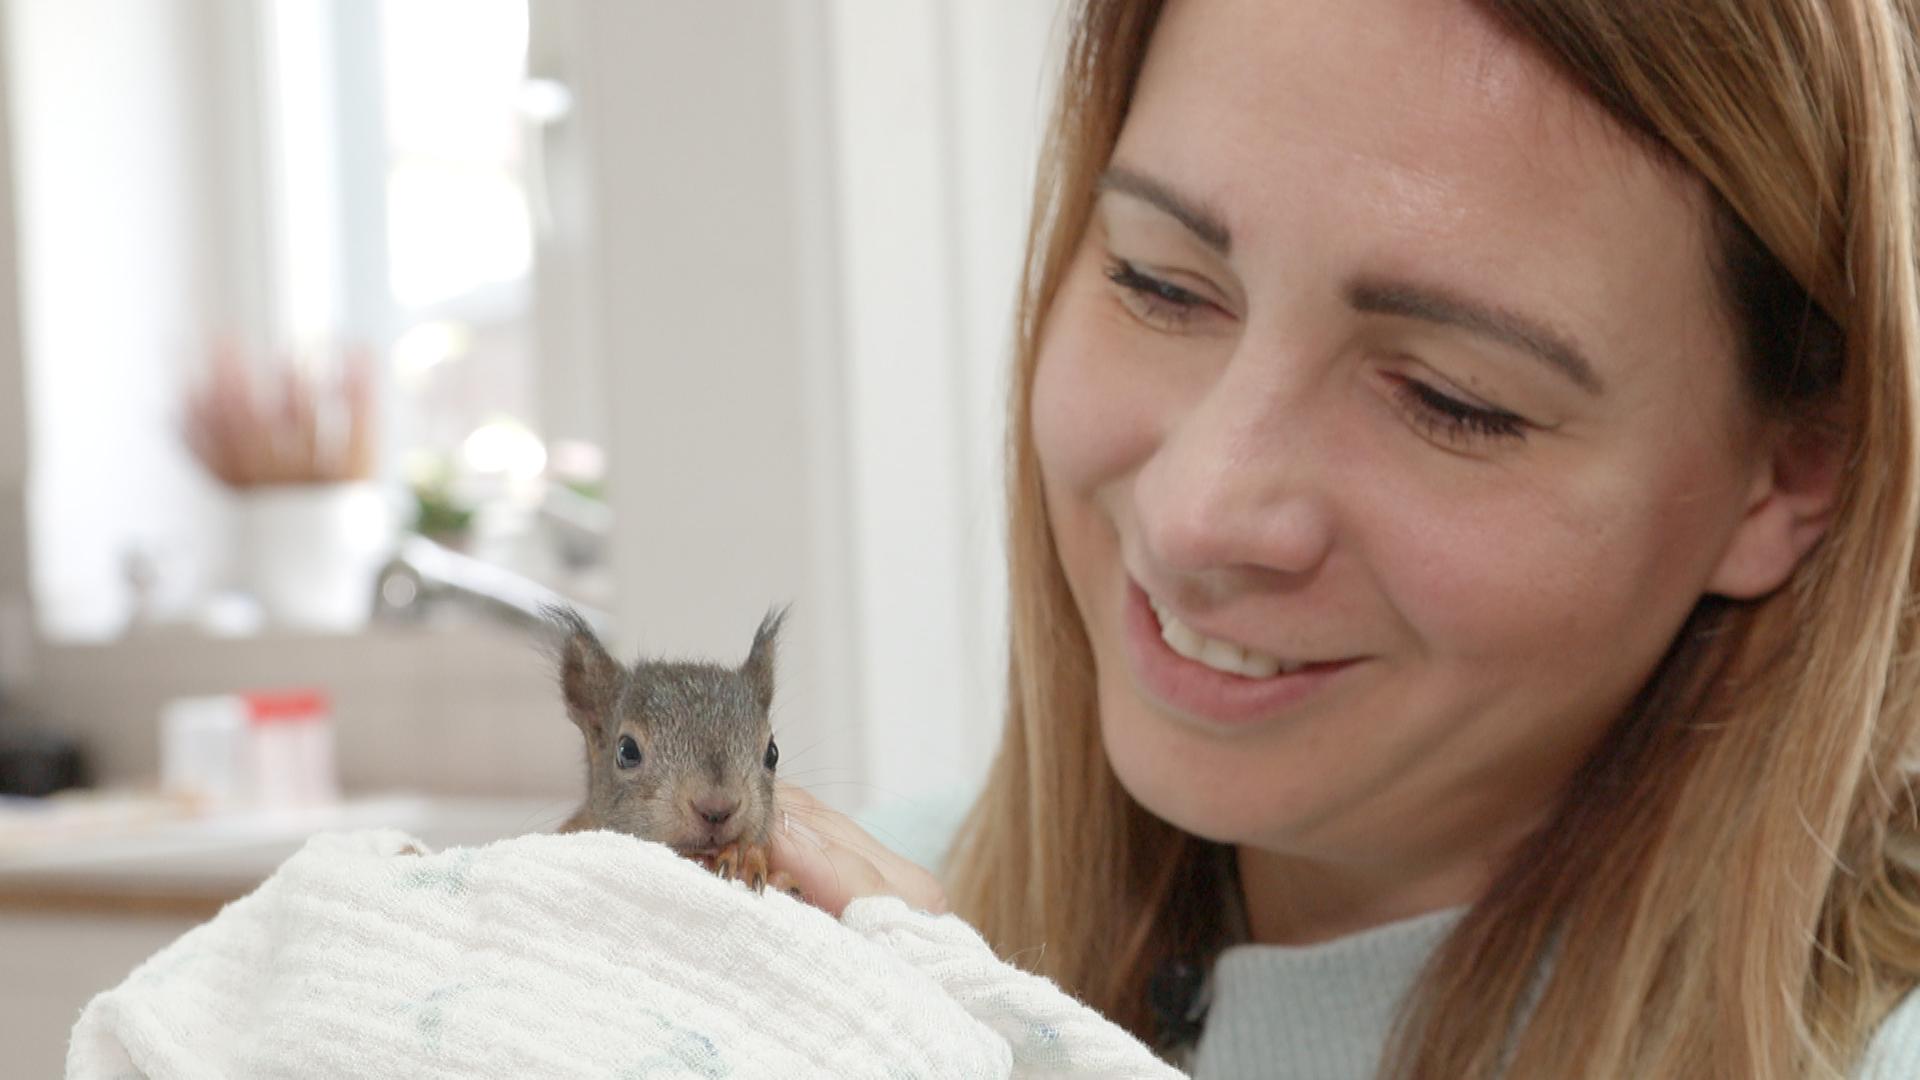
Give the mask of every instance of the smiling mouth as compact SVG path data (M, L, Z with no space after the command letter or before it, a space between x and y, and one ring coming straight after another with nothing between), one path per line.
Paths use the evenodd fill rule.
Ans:
M1122 620L1122 639L1129 671L1139 692L1168 710L1216 732L1260 726L1290 715L1305 702L1321 698L1335 685L1350 682L1349 671L1363 663L1366 657L1310 661L1279 657L1233 643L1205 637L1172 616L1135 582L1129 582Z
M1182 657L1223 673L1250 679L1268 679L1280 674L1293 674L1309 666L1306 662L1285 659L1222 640L1206 637L1180 621L1158 601L1149 595L1146 600L1159 624L1160 636L1171 650Z

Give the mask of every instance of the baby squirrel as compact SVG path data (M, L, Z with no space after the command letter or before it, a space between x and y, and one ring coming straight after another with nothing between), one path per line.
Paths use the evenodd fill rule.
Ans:
M769 713L774 691L774 653L786 609L770 610L757 629L748 657L737 669L709 663L639 659L631 668L612 659L585 620L571 610L551 606L546 614L559 631L559 679L567 714L585 737L588 791L581 807L557 830L562 833L606 828L665 844L730 880L744 880L757 892L770 883L779 891L796 892L786 874L768 872L778 748L772 736Z

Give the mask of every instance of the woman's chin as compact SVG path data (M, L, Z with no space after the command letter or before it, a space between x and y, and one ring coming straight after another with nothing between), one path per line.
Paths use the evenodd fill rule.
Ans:
M1203 839L1221 843L1273 843L1315 816L1309 778L1292 776L1288 761L1268 761L1256 750L1240 744L1225 744L1181 723L1136 707L1102 708L1102 734L1108 761L1123 789L1146 810L1175 827Z

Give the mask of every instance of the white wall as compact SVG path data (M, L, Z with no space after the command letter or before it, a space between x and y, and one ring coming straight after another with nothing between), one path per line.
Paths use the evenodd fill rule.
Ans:
M603 349L611 498L620 530L615 559L624 650L739 659L769 604L794 603L781 660L778 723L787 774L828 785L861 775L858 708L849 691L858 638L846 615L851 570L839 479L845 461L835 329L817 290L833 276L834 254L820 217L827 183L819 137L799 133L823 115L824 55L801 45L818 25L818 2L782 2L736 5L595 4L581 6L578 122L592 149L594 337Z
M840 231L854 546L862 649L860 694L875 785L890 791L911 788L916 777L969 785L983 773L998 730L1005 637L1001 455L1004 390L1013 305L1042 106L1040 76L1052 5L1016 0L966 1L834 0L831 6Z
M591 147L598 337L606 367L616 509L623 523L620 620L648 648L729 655L768 598L796 600L785 716L799 728L823 795L849 805L967 787L982 774L998 732L1005 650L1000 451L1006 361L1054 8L1027 0L812 0L752 5L580 5L579 137Z

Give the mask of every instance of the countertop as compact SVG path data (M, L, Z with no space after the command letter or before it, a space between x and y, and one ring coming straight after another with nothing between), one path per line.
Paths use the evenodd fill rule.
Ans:
M408 794L352 797L332 805L288 810L201 814L174 802L139 796L99 798L83 802L0 800L0 910L140 912L205 917L254 888L317 832L396 827L435 849L465 846L551 829L574 809L566 800L450 798Z

